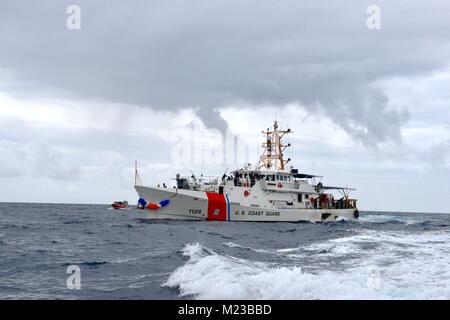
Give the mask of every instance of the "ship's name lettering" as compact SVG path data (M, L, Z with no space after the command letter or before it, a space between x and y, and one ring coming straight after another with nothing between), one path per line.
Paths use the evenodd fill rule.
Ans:
M280 212L274 211L248 211L248 215L252 215L263 216L261 215L270 216L280 216Z
M259 216L264 214L264 211L248 211L248 215L257 215Z
M243 209L242 211L236 210L234 213L234 215L240 215L261 216L265 215L266 216L280 216L280 212L276 211L266 211L260 210L262 211L256 211L252 210L245 212Z

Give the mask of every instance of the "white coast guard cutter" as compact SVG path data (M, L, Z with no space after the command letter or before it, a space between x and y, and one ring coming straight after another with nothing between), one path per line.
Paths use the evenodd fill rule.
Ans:
M339 218L350 219L358 218L359 214L356 204L357 200L348 198L351 188L325 186L320 182L322 177L308 174L300 173L291 166L286 167L290 159L283 160L283 152L291 144L283 145L282 138L293 131L289 130L280 130L276 120L272 128L262 132L266 139L262 146L264 150L257 165L252 169L249 165L219 178L211 179L197 178L193 175L189 177L176 176L176 188L142 186L138 173L136 168L135 188L140 198L137 207L144 209L150 219L210 220L229 221L265 221L269 222L322 221L333 221ZM340 192L333 194L332 190Z

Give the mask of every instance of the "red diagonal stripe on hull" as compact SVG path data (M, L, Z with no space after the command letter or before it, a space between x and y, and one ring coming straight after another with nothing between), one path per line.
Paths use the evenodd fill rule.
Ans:
M208 198L208 213L207 220L215 220L226 221L227 218L226 201L224 194L212 193L207 192L206 194Z

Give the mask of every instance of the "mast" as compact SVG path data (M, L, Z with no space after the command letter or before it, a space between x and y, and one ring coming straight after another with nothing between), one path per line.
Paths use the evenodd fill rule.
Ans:
M141 186L142 184L140 177L138 172L137 161L135 161L135 186Z
M290 143L284 145L282 141L283 137L287 134L292 133L291 129L283 130L279 130L278 121L274 121L273 129L271 131L268 127L266 131L262 131L262 133L266 138L266 142L262 143L263 152L256 167L259 170L263 169L266 170L275 170L284 171L286 165L291 159L284 160L283 153L286 148L291 146Z

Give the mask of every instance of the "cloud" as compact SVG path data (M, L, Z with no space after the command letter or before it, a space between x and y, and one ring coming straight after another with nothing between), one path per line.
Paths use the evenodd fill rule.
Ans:
M79 167L65 163L61 152L45 141L38 141L31 144L21 144L6 140L0 140L0 153L3 155L0 158L0 177L7 178L13 178L25 176L30 176L60 180L76 180L82 172Z
M228 129L228 125L226 121L224 119L219 111L215 109L210 110L210 109L201 108L197 110L197 114L207 128L212 129L217 129L221 131L221 132L225 134L226 130Z
M439 143L437 143L431 146L424 155L424 159L426 159L430 161L434 166L441 167L450 166L450 139L445 140L447 141L443 141Z
M219 110L240 103L258 112L259 106L269 104L278 108L295 103L309 112L318 113L333 120L356 139L370 145L389 140L401 141L401 127L408 118L407 106L391 106L383 90L375 84L385 79L429 73L448 63L449 41L448 4L441 1L410 1L407 6L401 2L377 1L382 9L382 30L370 32L366 27L366 8L372 1L331 2L327 1L189 1L136 1L131 3L104 1L78 1L82 14L81 30L73 31L66 29L66 8L72 1L41 1L37 2L3 1L0 16L0 69L5 70L2 87L10 93L27 96L46 92L72 99L95 99L169 110L194 107L206 126L225 127L225 122L219 116Z

